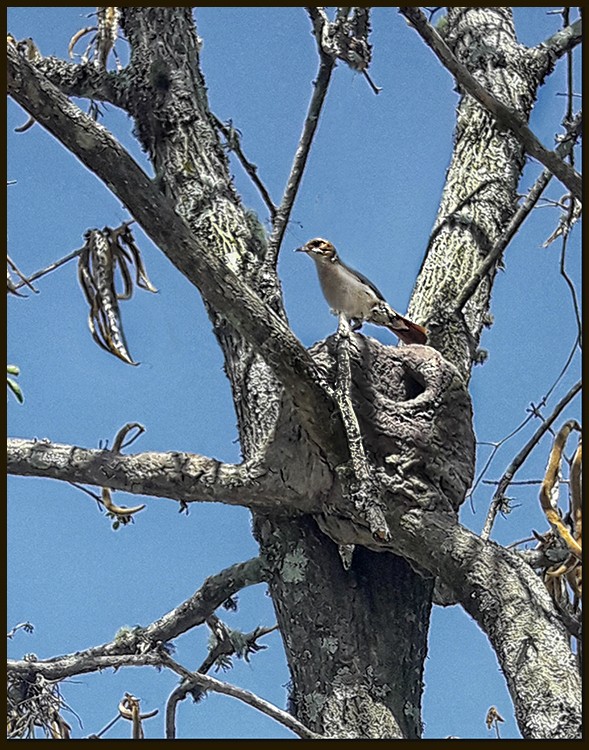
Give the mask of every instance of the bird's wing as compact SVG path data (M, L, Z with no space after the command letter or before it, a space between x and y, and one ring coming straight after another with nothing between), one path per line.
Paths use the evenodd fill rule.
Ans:
M341 265L353 274L354 274L364 283L369 286L379 299L386 302L385 298L378 288L365 276L360 272L352 268L340 260Z

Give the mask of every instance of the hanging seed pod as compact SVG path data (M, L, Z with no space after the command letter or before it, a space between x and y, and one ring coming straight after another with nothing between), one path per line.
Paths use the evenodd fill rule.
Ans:
M142 258L129 227L129 223L125 223L121 227L114 229L107 227L101 230L91 229L84 235L85 243L78 262L78 279L82 290L90 307L88 322L92 337L100 347L113 354L126 363L136 365L128 351L120 314L119 300L131 299L133 291L133 282L129 266L134 264L136 268L136 285L152 293L157 291L148 278ZM120 270L123 283L123 291L117 295L115 287L115 272L118 266Z

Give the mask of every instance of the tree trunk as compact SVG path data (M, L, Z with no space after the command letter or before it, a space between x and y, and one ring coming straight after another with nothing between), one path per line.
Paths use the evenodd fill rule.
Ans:
M419 738L423 664L425 658L432 583L413 571L401 558L357 550L351 570L345 572L333 542L321 532L311 518L289 516L282 508L279 517L255 516L255 532L271 574L270 589L284 641L292 680L292 707L296 717L331 736ZM131 43L133 75L131 110L135 118L137 133L152 160L159 184L195 233L283 316L280 289L275 270L265 263L263 245L232 186L227 161L211 121L204 82L198 64L198 44L190 9L126 8L123 15L124 30ZM225 368L232 387L243 454L246 460L261 453L276 421L280 389L272 373L251 347L208 305L209 315L225 357ZM306 572L300 580L284 562L295 558ZM185 82L185 90L169 86L170 75Z
M277 515L254 513L254 531L269 574L270 586L291 673L291 707L296 716L314 730L336 737L420 737L422 681L433 581L396 556L356 548L350 570L345 570L335 545L308 516L292 515L283 506ZM125 8L122 22L133 49L133 100L130 104L138 134L153 162L158 182L195 234L284 318L279 283L274 267L267 263L258 220L246 214L232 185L228 164L209 113L205 84L198 63L199 44L189 9ZM468 379L483 325L487 318L494 268L464 308L464 316L452 312L452 302L470 274L500 236L516 206L517 187L525 159L517 138L499 129L492 117L467 95L459 106L454 153L437 221L412 301L410 314L429 325L432 344ZM445 38L465 65L500 99L528 117L538 83L522 64L525 51L516 41L510 9L450 8ZM271 371L252 347L204 300L225 358L225 368L232 387L244 459L263 454L277 425L282 391ZM474 466L474 453L463 473L468 479ZM374 382L372 394L386 388L384 382ZM378 466L384 457L372 455Z

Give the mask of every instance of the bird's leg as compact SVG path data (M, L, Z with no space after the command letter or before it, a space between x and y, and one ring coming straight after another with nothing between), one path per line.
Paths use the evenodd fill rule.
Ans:
M351 326L351 330L354 332L359 330L362 328L364 321L360 319L351 319L350 322Z

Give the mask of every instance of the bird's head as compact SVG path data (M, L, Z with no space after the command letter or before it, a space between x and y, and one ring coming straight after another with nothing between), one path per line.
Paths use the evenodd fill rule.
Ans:
M309 241L304 245L295 250L299 252L304 252L317 261L321 261L321 260L334 262L337 258L335 247L327 240L320 238L316 238Z

